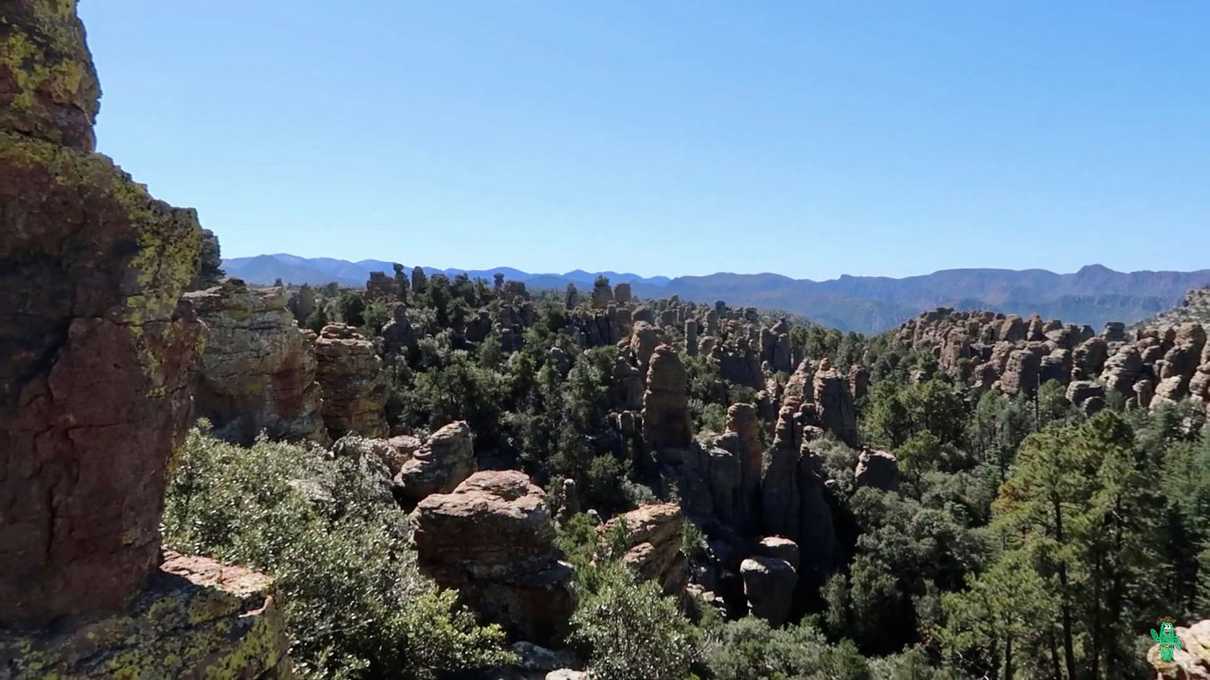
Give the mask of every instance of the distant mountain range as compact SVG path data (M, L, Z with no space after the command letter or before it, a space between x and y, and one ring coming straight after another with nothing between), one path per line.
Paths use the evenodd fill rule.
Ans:
M427 273L462 274L490 281L496 272L535 289L564 289L569 282L586 291L600 273L613 283L630 282L635 295L648 298L674 296L701 302L724 300L733 305L778 309L806 316L825 326L868 333L888 330L923 311L940 306L1042 316L1098 328L1110 320L1132 323L1160 313L1178 304L1190 289L1210 286L1210 269L1187 272L1163 271L1118 272L1100 265L1089 265L1072 274L1057 274L1046 270L956 269L905 278L847 276L821 282L777 275L717 273L705 276L667 277L643 277L630 273L573 271L562 274L530 273L507 267L478 270L424 268ZM320 285L333 282L350 287L363 287L371 271L393 272L393 263L379 260L348 261L330 258L305 258L286 254L224 259L227 275L266 285L279 278L288 283Z

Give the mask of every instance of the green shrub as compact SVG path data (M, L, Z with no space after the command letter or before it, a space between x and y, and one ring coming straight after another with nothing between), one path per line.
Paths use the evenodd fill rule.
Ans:
M774 629L764 621L751 616L723 625L714 631L707 646L706 663L712 677L718 680L747 680L751 678L762 678L773 680L864 680L871 677L867 664L851 641L845 640L837 645L829 645L820 632L806 623Z
M180 453L167 494L163 529L166 545L185 553L210 555L225 562L250 565L275 577L293 644L292 653L303 674L315 677L376 677L435 678L449 672L508 662L510 656L502 651L503 633L497 626L479 627L469 612L454 605L454 592L439 590L418 572L408 540L405 516L351 460L329 458L321 450L261 440L249 449L222 443L195 428Z
M581 589L580 602L572 619L571 640L590 661L591 674L594 680L682 680L691 676L690 669L699 656L698 632L681 614L674 600L663 596L654 582L636 583L629 571L619 563L613 562L599 568L594 590Z

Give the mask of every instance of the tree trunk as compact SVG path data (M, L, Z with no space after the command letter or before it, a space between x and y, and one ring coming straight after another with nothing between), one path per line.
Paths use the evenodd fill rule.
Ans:
M1064 657L1068 680L1075 680L1075 660L1074 655L1069 581L1066 563L1060 563L1058 571L1062 592L1062 618ZM1064 537L1061 506L1058 498L1053 498L1052 503L1055 514L1056 540L1061 546L1064 542Z

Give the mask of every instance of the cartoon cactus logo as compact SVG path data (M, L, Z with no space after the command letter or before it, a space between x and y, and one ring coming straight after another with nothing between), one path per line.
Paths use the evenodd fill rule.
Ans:
M1175 650L1183 647L1180 638L1176 635L1174 625L1171 621L1162 620L1160 623L1160 630L1158 634L1155 629L1150 629L1150 634L1153 640L1159 645L1161 661L1170 663L1173 662L1174 654Z

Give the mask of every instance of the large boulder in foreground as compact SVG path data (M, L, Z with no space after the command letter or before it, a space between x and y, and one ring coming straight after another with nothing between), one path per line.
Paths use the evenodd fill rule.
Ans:
M421 500L410 516L421 570L442 586L459 590L461 599L488 621L500 624L514 638L550 645L564 635L576 602L571 586L574 573L553 543L555 534L543 493L523 472L509 471L480 471L463 481L452 493L430 495Z
M159 563L159 524L169 456L182 439L190 418L189 374L203 328L187 305L178 306L179 297L192 277L202 243L196 212L160 203L108 158L91 152L98 88L73 1L9 0L0 4L0 626L39 625L67 616L109 612L127 605Z
M293 677L287 653L289 643L281 610L275 600L270 578L238 567L225 566L206 558L181 556L168 551L166 560L128 610L64 631L54 628L29 635L0 632L0 669L10 672L4 678L205 678L209 677L273 679Z
M195 415L210 419L217 437L248 445L263 431L272 439L307 440L326 443L327 435L321 412L321 388L316 379L317 367L313 345L298 327L281 288L250 289L239 279L230 279L217 286L185 294L209 330L194 382Z
M382 362L376 353L373 344L353 328L343 324L331 324L324 327L315 343L315 353L318 364L317 378L323 389L323 418L329 434L335 440L351 432L373 438L386 437L388 430L385 415L387 384L382 369Z

